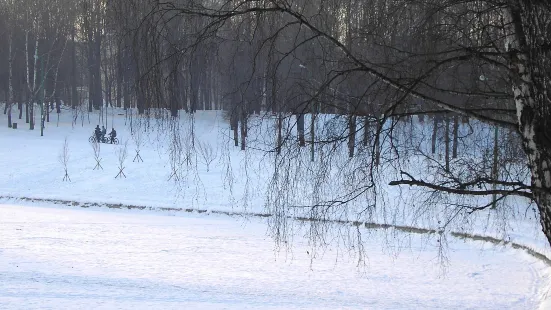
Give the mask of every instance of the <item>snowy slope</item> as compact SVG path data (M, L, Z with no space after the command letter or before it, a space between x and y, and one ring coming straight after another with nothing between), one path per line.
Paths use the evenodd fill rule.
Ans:
M245 222L232 218L208 215L173 217L144 213L117 213L79 209L64 209L0 205L0 309L283 309L537 309L543 281L542 275L548 267L533 258L511 249L490 249L482 252L477 245L455 241L450 244L451 265L444 275L436 261L436 244L428 244L419 237L397 236L409 241L412 249L400 251L396 258L380 249L385 236L375 234L366 245L370 250L364 264L359 264L333 245L312 262L307 251L312 251L305 240L299 237L290 251L275 251L273 242L265 237L265 226L255 218Z

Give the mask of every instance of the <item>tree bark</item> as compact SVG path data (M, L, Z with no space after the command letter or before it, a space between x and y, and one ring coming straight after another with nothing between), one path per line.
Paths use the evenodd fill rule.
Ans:
M116 105L118 108L122 107L123 81L123 51L121 47L121 43L120 42L117 46L117 63L116 90Z
M178 115L178 110L180 105L179 84L179 68L178 63L175 59L173 66L173 71L171 74L171 84L170 95L171 93L170 102L170 108L171 116L173 117L177 117Z
M35 128L34 111L34 104L33 99L35 98L31 98L29 113L29 126L30 130L34 130Z
M77 66L76 61L76 44L75 37L76 27L74 26L72 27L71 40L72 44L71 57L71 83L70 81L71 89L71 105L72 109L76 109L76 108L79 104L77 89L77 77L76 70Z
M241 142L241 149L243 152L246 148L246 134L247 128L246 130L247 124L247 114L246 110L242 108L240 112L241 118Z
M45 102L46 110L46 122L50 122L50 112L51 100L49 100L46 104Z
M239 127L239 118L237 108L236 108L231 111L230 120L231 128L233 131L234 146L239 146L239 133L238 135Z
M551 130L550 125L551 113L548 100L544 95L548 86L544 76L550 72L541 72L542 68L538 68L535 64L535 59L527 51L531 50L526 38L525 25L522 18L534 13L538 8L528 1L516 0L505 11L505 16L509 19L506 24L509 25L509 33L513 34L508 40L510 45L506 46L511 54L508 66L515 75L512 86L516 107L520 133L523 141L523 146L528 159L528 165L530 169L533 197L538 207L542 230L551 246ZM549 57L549 51L548 54L539 57Z
M56 113L59 114L61 113L61 101L59 96L59 92L57 90L54 95L54 99L55 103Z
M304 115L303 113L299 113L301 114L296 115L297 119L297 128L298 134L299 146L303 147L306 145L305 140L304 120Z
M381 149L380 146L381 143L380 138L380 133L382 130L383 125L384 127L384 123L382 123L377 117L376 122L377 126L376 129L375 142L374 140L375 146L375 155L374 153L375 159L375 166L379 166L380 162Z
M364 124L363 135L363 146L366 147L370 144L370 135L369 137L370 131L370 126L369 117L367 116L366 115L363 119Z
M432 154L435 154L436 152L436 148L437 132L438 128L439 118L436 114L433 119L433 129L431 143L431 150Z
M130 81L132 81L131 74L130 69L129 71L130 65L130 60L131 60L128 50L127 52L126 49L123 52L123 60L124 64L123 73L123 104L124 110L128 110L131 106Z
M353 158L355 149L356 131L356 116L354 115L349 115L349 126L348 124L349 129L348 144L349 154L349 158Z
M30 121L29 108L29 100L30 102L29 95L28 91L29 90L25 91L26 96L25 101L25 121L28 125Z
M311 109L311 113L310 118L311 116L310 125L310 140L311 146L310 144L311 152L311 159L310 157L311 162L314 162L315 156L315 122L316 118L315 103L313 103Z
M498 166L499 152L498 135L499 137L499 127L496 125L494 129L494 139L493 158L492 173L492 177L494 180L498 180L499 176ZM495 209L497 205L496 202L497 195L495 193L492 198L492 208ZM497 184L494 183L492 187L493 191L497 189Z
M94 54L95 52L94 61L95 59L94 66L95 90L95 101L94 99L95 108L98 109L104 105L103 100L103 91L101 75L101 47L102 39L101 30L97 29L95 33L95 38L93 46L94 46Z
M8 47L8 61L9 67L8 72L9 70L8 85L8 94L6 103L8 106L8 127L11 128L12 126L12 107L14 98L13 91L13 58L12 54L13 36L13 30L9 30Z
M454 115L453 136L453 143L452 158L457 158L458 148L458 141L459 121L459 117L456 113L456 115Z
M12 128L12 106L11 102L7 102L6 105L7 103L8 109L7 113L8 119L8 127L11 128Z
M445 134L444 132L445 138L445 168L448 173L450 170L450 127L450 120L448 115L446 115L445 118Z

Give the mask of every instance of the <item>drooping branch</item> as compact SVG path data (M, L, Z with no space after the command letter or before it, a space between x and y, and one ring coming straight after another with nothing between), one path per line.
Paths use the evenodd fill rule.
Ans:
M493 180L486 180L480 179L462 184L461 183L456 187L445 186L432 183L417 179L407 173L402 171L401 174L407 177L408 179L397 180L389 182L390 186L408 185L413 186L422 187L441 192L458 195L484 196L495 195L518 196L524 197L529 199L533 199L533 194L531 191L532 188L520 182L509 182ZM496 184L513 187L509 189L474 190L467 189L467 187L474 186L483 182L490 184Z

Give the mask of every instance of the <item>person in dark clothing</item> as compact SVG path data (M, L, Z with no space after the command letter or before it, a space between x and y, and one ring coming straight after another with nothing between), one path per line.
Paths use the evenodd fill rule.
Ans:
M105 139L106 132L106 128L103 126L102 125L101 136L101 140L99 141L103 142Z
M109 133L110 141L113 145L114 141L114 140L116 136L116 132L114 128L111 129L113 130Z
M96 139L97 142L101 142L101 131L99 127L99 125L97 125L94 131Z

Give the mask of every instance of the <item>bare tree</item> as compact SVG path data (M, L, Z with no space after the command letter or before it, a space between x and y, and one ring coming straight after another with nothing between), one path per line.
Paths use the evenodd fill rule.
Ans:
M96 163L93 170L99 169L103 170L101 163L102 158L100 157L101 149L101 143L100 143L94 139L93 143L92 141L91 144L92 148L94 157L94 159Z
M217 156L215 151L210 143L206 142L198 141L197 144L197 149L200 156L201 161L205 164L207 168L207 172L209 172L210 168L210 164L215 160Z
M172 11L178 16L195 20L196 36L179 47L182 56L197 65L201 60L192 57L209 43L216 42L227 52L219 57L228 79L224 84L230 103L228 108L235 116L231 123L236 136L240 120L242 141L247 136L250 108L255 102L255 89L260 89L265 102L273 102L271 107L281 115L288 113L295 115L299 144L304 145L304 116L317 101L320 105L319 112L348 116L349 125L331 140L319 140L320 152L332 157L329 162L338 162L339 148L348 141L349 167L339 169L342 180L354 180L353 188L322 204L325 208L351 210L355 200L362 197L369 201L379 201L382 180L393 186L405 185L423 187L431 196L432 208L436 201L449 206L450 218L457 218L455 210L464 215L489 208L493 203L478 205L476 197L483 197L503 203L507 197L522 197L535 202L540 212L542 228L551 243L551 175L548 171L551 164L551 135L547 129L550 116L548 86L551 79L550 25L551 5L548 1L531 0L421 1L353 0L336 3L261 1L242 1L230 2L167 2L151 4L146 18L149 29L161 29L159 16ZM397 130L411 114L435 114L433 152L437 153L438 118L450 112L488 124L519 130L532 177L531 182L505 174L495 177L475 168L481 163L468 162L474 168L465 173L456 167L465 159L455 152L456 128L452 128L454 147L450 147L450 119L444 121L444 162L418 146L404 145L399 139ZM357 128L356 116L374 117L378 124L372 139L370 157L362 159L354 150ZM283 151L284 140L294 140L280 128L275 149L281 161L295 165L301 150ZM309 77L318 81L314 91L309 93L295 81L305 78L297 64L316 69ZM408 154L425 157L424 166L435 178L426 179L414 165L406 166ZM399 173L390 181L381 176L390 165ZM193 106L200 100L197 84L191 84ZM259 71L266 80L255 87ZM346 173L352 173L354 177L346 178Z
M421 187L414 212L426 214L439 209L448 220L468 219L470 214L495 207L498 212L513 196L538 206L542 229L551 243L551 125L549 84L551 80L551 3L540 0L418 0L272 1L116 1L88 0L75 3L67 0L20 1L21 10L2 10L3 17L17 19L22 28L4 25L7 48L0 51L0 74L6 97L5 113L9 112L24 88L31 130L35 123L34 103L70 97L75 113L75 124L84 100L78 94L88 92L90 109L98 109L116 93L116 104L124 107L131 118L136 107L147 130L151 124L164 128L170 142L171 177L180 182L199 159L209 168L215 153L205 141L195 140L195 111L216 108L226 110L235 146L240 146L246 159L253 147L271 155L273 192L267 193L267 210L282 216L297 214L322 222L328 218L365 217L394 201L383 196L387 185ZM272 125L267 143L259 143L253 135L257 118ZM305 120L310 113L310 160L304 160ZM510 145L504 145L488 130L497 128L501 133L510 132ZM140 160L141 133L131 135L137 151L133 161ZM433 117L433 126L411 121L411 116ZM97 169L101 169L100 146L92 144ZM494 148L493 166L484 157L489 142ZM359 132L363 132L361 151L356 151ZM16 2L3 1L0 5L4 9ZM124 159L119 166L119 176L123 177ZM228 166L228 179L233 180L233 170ZM180 111L191 113L179 121ZM64 57L69 46L72 57ZM470 122L460 124L459 117Z
M135 156L133 160L133 162L137 161L138 162L143 162L143 160L140 154L141 148L142 147L144 142L143 139L143 132L141 126L136 127L138 128L133 128L131 135L132 139L134 143L135 151Z
M68 165L70 157L69 150L69 146L68 142L67 137L66 137L63 144L62 149L59 155L59 161L62 165L64 169L65 175L64 173L63 181L71 181L71 180L68 173Z
M115 178L122 177L126 178L126 176L124 172L125 167L124 164L128 155L128 141L126 141L120 146L119 146L117 150L118 166L119 171Z

